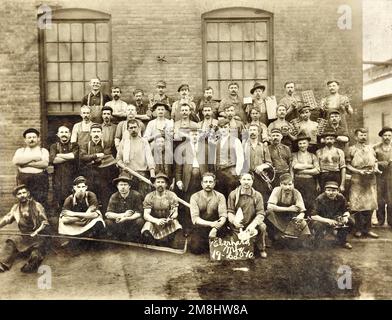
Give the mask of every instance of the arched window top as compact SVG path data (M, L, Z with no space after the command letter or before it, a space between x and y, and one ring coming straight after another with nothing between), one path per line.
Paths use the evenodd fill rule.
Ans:
M52 13L52 19L55 20L110 20L111 16L111 15L106 13L94 10L81 8L66 8L68 9L63 9L53 10Z
M255 8L239 7L232 7L230 8L226 8L213 10L205 13L202 16L203 19L221 19L219 18L225 19L229 18L232 19L236 19L236 18L240 19L247 18L245 19L259 18L263 18L272 17L272 13L267 11Z

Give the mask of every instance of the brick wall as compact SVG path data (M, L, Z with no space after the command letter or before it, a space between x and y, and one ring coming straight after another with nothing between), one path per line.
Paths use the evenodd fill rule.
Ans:
M197 0L151 0L85 1L64 0L44 2L54 8L88 8L112 14L112 34L113 83L123 88L125 98L129 98L133 89L139 87L151 92L156 80L165 79L168 84L168 93L174 97L179 83L188 82L194 95L200 94L202 87L202 44L201 15L212 10L228 7L247 7L265 10L273 13L274 29L274 93L279 99L283 94L283 84L288 78L298 82L298 90L313 89L318 99L327 93L325 83L327 79L334 78L341 80L341 91L351 96L357 122L362 123L362 17L360 0L302 1L286 0L244 0L240 2L232 0L219 1ZM19 2L7 0L3 6L4 13L1 21L0 35L4 42L0 50L0 71L1 79L0 88L3 98L0 102L2 113L0 124L3 132L1 143L3 157L0 161L0 198L5 199L5 204L10 202L10 191L14 181L15 168L9 163L16 148L22 144L21 133L26 126L39 126L40 122L39 60L37 39L36 8L42 2L29 0ZM340 15L337 11L340 4L351 4L353 16L353 30L340 30L337 26L337 21ZM167 63L159 63L156 58L159 54L166 57Z

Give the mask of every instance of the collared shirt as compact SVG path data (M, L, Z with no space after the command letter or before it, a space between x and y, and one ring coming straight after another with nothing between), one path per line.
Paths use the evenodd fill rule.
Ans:
M17 149L14 155L12 162L16 165L17 159L26 157L27 158L31 158L40 157L40 161L45 161L49 162L49 154L48 150L39 146L37 146L33 148L27 147ZM22 167L18 166L18 171L22 173L29 173L34 174L41 173L45 170L44 169L34 168L36 167L26 166Z
M244 161L244 154L241 142L238 138L229 135L224 137L218 142L217 153L216 165L219 167L227 167L235 165L237 173L240 173L243 167Z
M268 146L273 166L278 174L279 173L289 172L290 167L292 160L292 155L291 151L289 147L280 143L280 144L276 145L272 144Z
M349 211L348 205L347 201L343 195L339 193L337 194L335 199L328 198L326 194L322 192L316 199L312 210L310 215L318 215L322 217L332 219L337 217L335 216L340 216Z
M196 114L196 106L194 102L193 101L189 101L189 98L183 99L181 97L181 99L174 102L172 108L171 113L171 117L175 122L181 120L182 116L181 113L181 105L182 103L186 103L190 105L191 114L190 115L190 119L194 121L199 121L199 120Z
M102 91L98 91L94 94L91 90L87 95L83 97L82 102L82 106L85 105L90 106L91 110L91 121L98 123L102 123L102 121L103 121L101 112L104 105L111 100L109 96L108 95L101 92Z
M103 123L102 126L102 139L104 143L104 145L112 147L114 146L114 142L116 131L117 125L112 123L107 124Z
M195 168L199 168L199 164L197 158L198 143L195 144L191 143L190 144L192 149L193 155L193 160L192 167Z
M128 120L124 120L120 122L119 123L116 128L115 135L115 139L117 139L120 141L121 141L124 135L124 133L128 132L127 125ZM135 119L135 120L139 125L140 130L138 135L141 137L142 137L145 131L145 126L141 120Z
M330 150L327 146L323 148L319 149L316 153L319 163L321 172L339 172L341 169L346 167L345 158L344 152L340 149L333 147Z
M107 212L122 213L126 212L128 210L133 210L134 212L143 213L143 197L138 191L130 190L129 194L125 198L118 192L114 193L110 198L107 209Z
M190 211L191 217L193 222L199 217L205 220L210 221L214 221L222 217L227 217L227 211L226 200L224 195L214 190L209 194L203 190L191 195L190 202Z
M127 165L132 169L136 171L145 171L155 169L155 164L153 156L151 150L150 146L146 139L140 137L132 138L128 139L123 139L120 143L117 156L117 160L121 160L128 163Z
M245 228L253 221L256 216L263 216L265 215L263 199L261 194L257 191L252 188L250 194L243 193L241 186L234 190L229 194L228 201L228 213L235 215L238 209L241 208L244 217L242 223Z
M151 120L147 125L146 129L143 136L149 140L154 137L159 133L165 132L165 135L172 136L173 134L173 125L174 127L173 121L165 118L163 122L158 119ZM165 138L168 139L168 137Z
M143 101L140 103L139 104L135 101L134 105L136 106L137 114L140 115L146 115L146 114L148 110L148 106L149 108L148 104L143 102Z
M201 100L199 106L197 110L198 113L200 118L202 119L203 115L202 116L202 111L204 106L210 106L212 110L212 117L213 119L217 119L218 118L219 108L219 102L216 101L212 99L211 100L207 100L204 98L202 99Z
M246 140L249 136L249 132L248 134L249 127L253 124L257 124L259 127L259 141L265 142L269 142L269 134L267 126L262 122L252 122L252 121L245 125L246 130L247 128L246 135L246 136L243 135L243 140Z
M106 155L111 155L111 150L110 146L105 146L102 140L101 140L96 143L94 141L90 141L84 145L80 148L80 158L85 165L93 165L97 166L101 165L102 159L101 160L97 160L97 153L103 153Z
M253 171L258 166L264 163L273 163L270 155L269 148L264 145L263 143L258 141L256 144L253 144L250 139L244 142L243 145L244 152L245 164L244 172L249 171Z

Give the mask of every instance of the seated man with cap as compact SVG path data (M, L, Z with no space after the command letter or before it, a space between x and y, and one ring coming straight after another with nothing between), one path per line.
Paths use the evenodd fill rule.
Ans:
M47 238L39 237L37 235L48 231L48 220L45 214L45 210L41 204L30 197L30 193L26 185L17 185L12 194L17 198L18 203L13 205L10 211L0 221L0 228L12 223L16 222L20 232L27 235L21 236L15 235L7 238L3 249L0 254L0 273L9 270L14 262L20 254L29 254L29 258L27 262L21 269L22 272L29 273L35 273L43 260L47 250Z
M336 237L338 245L339 245L347 249L352 249L351 243L347 242L347 238L354 226L354 221L349 212L348 204L344 196L339 191L339 186L337 182L333 181L327 181L325 185L325 191L316 198L314 206L311 212L311 222L310 224L315 236L315 245L319 246L321 241L327 232L331 232Z
M240 186L232 191L228 197L228 203L227 207L229 227L235 236L242 237L239 235L244 232L248 234L248 238L251 239L255 236L255 245L259 251L261 259L267 257L265 241L266 230L266 226L264 222L265 215L264 204L262 196L259 192L252 188L254 179L252 174L248 173L242 173L240 179Z
M216 178L214 174L206 171L202 176L201 184L202 190L193 194L190 199L190 213L193 225L189 247L190 251L196 254L200 254L204 252L208 252L209 246L209 238L220 237L224 236L224 228L227 218L227 207L224 195L214 190L216 182Z
M267 220L268 234L271 240L278 240L282 238L303 238L311 234L308 226L305 220L305 212L306 210L301 193L296 189L294 188L293 177L288 173L281 175L279 179L280 183L279 187L274 188L268 201L267 210Z
M154 138L160 137L163 135L168 139L173 139L173 120L168 120L170 119L165 118L165 111L170 110L170 107L166 104L162 102L156 102L152 107L152 111L156 113L156 119L151 120L147 125L146 129L143 136L147 139L150 143L156 139Z
M83 176L79 176L73 180L73 193L65 200L62 211L60 215L58 233L66 235L94 237L100 234L105 226L105 223L101 213L96 195L92 192L87 190L86 180ZM73 241L75 245L77 242Z
M23 132L23 135L26 147L17 149L12 160L13 164L17 166L18 170L16 178L17 184L25 184L30 191L31 189L31 196L37 201L47 208L47 202L49 183L48 174L46 170L49 164L49 153L47 149L40 147L40 134L38 130L33 128L29 128Z
M142 217L143 207L143 198L141 194L135 190L131 190L131 178L121 174L119 177L114 179L112 183L116 185L118 191L111 196L109 202L106 214L105 213L107 228L107 233L109 236L122 241L140 241L141 234L141 230L144 224L144 221Z
M188 104L190 107L190 120L197 122L199 121L199 117L198 117L195 103L193 102L193 98L190 94L190 89L188 84L181 84L178 89L177 91L179 92L180 99L174 102L172 106L171 114L171 118L172 118L174 122L181 120L182 116L181 115L181 106L184 104Z

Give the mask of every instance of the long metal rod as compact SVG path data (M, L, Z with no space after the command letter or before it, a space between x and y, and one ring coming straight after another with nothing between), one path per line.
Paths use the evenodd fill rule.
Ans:
M81 237L64 235L57 235L37 234L38 237L51 238L57 238L74 240L93 241L103 243L117 244L122 245L136 247L145 248L160 251L178 254L182 254L186 253L187 249L187 239L185 239L184 249L176 249L167 247L163 247L145 244L107 239L101 239L85 237ZM0 236L30 236L30 233L21 233L15 229L9 229L7 230L0 230Z

